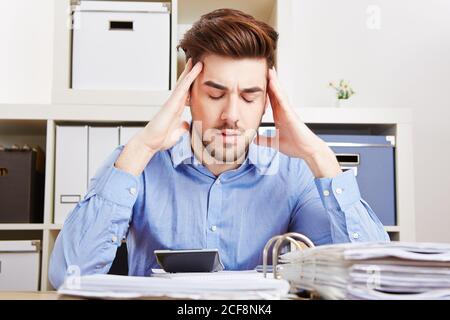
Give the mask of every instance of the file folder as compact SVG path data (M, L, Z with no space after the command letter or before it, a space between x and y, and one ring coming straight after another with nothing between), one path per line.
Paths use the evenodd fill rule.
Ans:
M88 162L88 126L68 126L56 125L56 145L55 168L55 185L54 222L57 224L62 224L69 213L82 198L87 190Z
M97 171L101 166L107 158L119 144L119 132L118 127L95 127L91 126L88 130L89 130L88 141L88 177L89 181L94 177Z

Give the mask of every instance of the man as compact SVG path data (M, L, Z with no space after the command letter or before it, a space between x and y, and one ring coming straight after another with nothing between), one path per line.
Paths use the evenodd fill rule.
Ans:
M149 275L157 265L153 252L158 249L218 248L226 269L251 269L262 262L262 250L267 240L276 235L291 231L303 233L316 244L356 241L389 241L381 223L367 203L362 200L352 171L342 172L334 154L327 145L301 122L280 87L274 67L274 55L278 34L269 26L237 10L220 9L203 16L186 34L180 45L189 59L176 87L167 101L152 120L124 146L117 148L91 181L87 194L69 215L59 235L51 258L49 274L51 283L56 287L62 284L68 268L75 266L83 274L108 273L123 238L127 239L129 275ZM269 137L255 135L270 101L278 135ZM191 109L192 123L180 120L185 106Z

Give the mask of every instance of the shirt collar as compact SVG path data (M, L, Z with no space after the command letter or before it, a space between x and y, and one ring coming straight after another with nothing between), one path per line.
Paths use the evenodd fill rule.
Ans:
M170 153L174 168L175 168L181 163L194 163L199 164L199 162L194 155L191 146L191 142L190 133L186 131L181 137L177 143L170 149Z
M194 164L198 165L201 164L198 160L193 153L191 146L191 137L190 132L185 132L179 140L169 151L174 168L175 168L182 163L187 164ZM267 169L270 165L275 156L277 155L278 151L272 148L267 147L258 145L253 142L249 146L248 154L243 164L249 163L261 170Z

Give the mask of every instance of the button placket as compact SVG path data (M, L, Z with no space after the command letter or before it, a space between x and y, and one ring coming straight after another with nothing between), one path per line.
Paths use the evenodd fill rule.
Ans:
M206 223L207 227L207 233L206 231L207 239L207 246L212 248L213 247L217 247L218 245L217 225L216 224L217 219L220 215L221 211L222 199L222 186L218 178L212 185L210 189L209 197L208 202L208 210Z

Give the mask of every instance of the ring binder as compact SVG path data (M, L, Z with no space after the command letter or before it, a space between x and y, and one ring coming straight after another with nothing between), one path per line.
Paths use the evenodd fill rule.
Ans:
M263 274L265 278L267 278L268 260L268 255L270 247L273 246L272 251L272 271L274 279L280 279L282 278L279 274L277 269L278 261L280 254L280 250L287 241L292 245L294 245L298 250L302 250L306 248L314 248L315 246L313 242L303 234L292 232L281 235L275 236L268 240L263 250ZM313 291L307 291L307 296L303 297L305 299L314 299L316 296ZM300 295L297 296L301 297Z
M274 279L280 279L277 269L280 248L286 243L286 240L297 247L297 249L301 250L305 248L312 248L316 246L313 243L309 238L304 235L299 233L293 232L275 236L268 240L263 250L263 273L265 278L267 277L268 257L268 252L273 243L272 254L272 270Z

